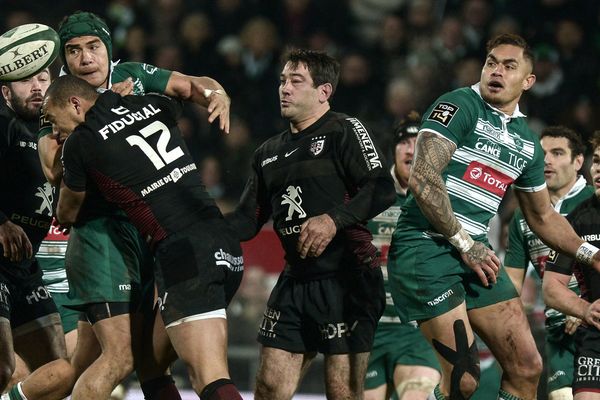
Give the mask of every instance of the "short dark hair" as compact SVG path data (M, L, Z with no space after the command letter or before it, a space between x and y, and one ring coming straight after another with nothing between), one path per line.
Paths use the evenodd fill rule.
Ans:
M565 137L568 141L571 152L571 158L573 161L575 157L579 155L583 155L585 151L585 145L580 134L571 129L564 126L550 126L543 129L540 136L540 140L546 137L561 138Z
M70 96L79 96L87 100L94 101L99 95L96 88L83 79L70 75L64 75L54 80L47 90L45 97L47 100L49 97L51 102L56 105L61 105L67 102Z
M487 55L495 48L501 45L512 45L523 49L523 54L524 58L530 62L533 68L534 64L534 53L532 49L524 38L519 35L510 33L505 33L497 36L491 39L487 43L486 47Z
M332 97L335 92L339 78L340 66L339 62L324 52L302 49L293 49L284 59L284 63L290 63L294 70L301 63L305 64L313 80L314 87L327 83L332 85Z
M591 147L592 152L594 152L596 148L600 146L600 130L595 130L589 142L591 144L592 148Z

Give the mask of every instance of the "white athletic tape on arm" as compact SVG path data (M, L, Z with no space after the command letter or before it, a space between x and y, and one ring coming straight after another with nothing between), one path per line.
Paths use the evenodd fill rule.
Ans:
M468 252L474 244L473 240L467 232L462 228L457 232L457 233L448 239L451 244L459 250L459 252L464 253Z
M587 265L591 265L593 258L594 254L600 250L598 248L587 242L585 242L577 249L576 256L576 260Z

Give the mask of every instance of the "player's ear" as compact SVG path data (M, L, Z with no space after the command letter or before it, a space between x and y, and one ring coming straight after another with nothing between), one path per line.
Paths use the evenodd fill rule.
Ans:
M69 105L74 108L77 112L77 114L78 114L83 111L81 107L82 106L81 101L78 97L74 96L70 96L68 100Z
M325 83L323 84L318 86L319 96L319 102L324 103L329 100L333 92L333 88L331 84L332 83Z

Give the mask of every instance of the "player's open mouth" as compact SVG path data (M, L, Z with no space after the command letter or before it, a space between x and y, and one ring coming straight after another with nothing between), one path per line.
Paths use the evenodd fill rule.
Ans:
M497 81L491 81L487 84L491 91L492 90L496 91L503 88L503 86L501 82Z

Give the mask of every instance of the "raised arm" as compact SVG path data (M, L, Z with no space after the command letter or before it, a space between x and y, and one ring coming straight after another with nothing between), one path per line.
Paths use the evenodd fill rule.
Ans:
M484 285L488 286L490 280L495 283L500 263L494 252L481 242L475 242L463 228L453 212L448 194L442 177L442 173L449 163L456 148L454 143L430 131L421 131L417 138L414 161L409 180L409 189L415 198L421 210L437 232L445 236L459 251L464 262L477 274Z
M219 118L219 126L225 133L229 133L230 121L230 105L231 101L224 89L216 80L208 77L201 77L185 75L181 73L174 71L171 75L167 84L164 94L197 103L207 108L209 115L208 121L211 123L217 118Z
M39 137L38 144L38 152L43 172L46 178L50 184L56 187L60 185L63 170L61 160L60 160L62 149L62 144L59 144L52 134Z

